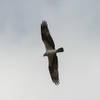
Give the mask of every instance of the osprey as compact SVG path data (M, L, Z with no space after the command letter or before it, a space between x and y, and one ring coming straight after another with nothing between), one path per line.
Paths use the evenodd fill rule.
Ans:
M45 45L46 51L47 52L43 55L48 57L49 67L49 72L52 80L56 85L59 84L59 80L58 65L58 59L56 53L61 52L65 51L64 50L62 47L58 49L55 49L55 45L53 40L50 34L47 23L46 21L42 21L41 28L41 33L42 39Z

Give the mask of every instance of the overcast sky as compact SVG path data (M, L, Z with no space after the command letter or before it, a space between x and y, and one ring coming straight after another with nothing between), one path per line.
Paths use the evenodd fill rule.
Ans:
M100 12L100 0L0 0L0 100L58 100L100 100ZM40 25L42 20L46 20L48 24L49 29L54 41L57 49L61 46L64 47L64 53L58 54L59 63L60 85L56 86L51 81L48 69L48 63L47 58L42 57L45 50L44 45L41 39L40 29Z

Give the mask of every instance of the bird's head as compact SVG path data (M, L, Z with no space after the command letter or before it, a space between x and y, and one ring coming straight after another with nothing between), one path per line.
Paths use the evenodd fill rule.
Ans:
M47 53L44 53L43 57L44 55L44 57L47 56Z

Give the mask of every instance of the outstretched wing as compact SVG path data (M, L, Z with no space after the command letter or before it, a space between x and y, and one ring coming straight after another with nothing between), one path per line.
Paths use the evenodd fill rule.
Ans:
M45 45L47 51L48 50L55 49L55 45L51 36L49 32L48 26L46 21L42 21L41 28L41 33L42 39Z
M52 81L57 85L59 84L59 78L58 65L58 59L56 54L53 55L48 57L49 61L49 70Z

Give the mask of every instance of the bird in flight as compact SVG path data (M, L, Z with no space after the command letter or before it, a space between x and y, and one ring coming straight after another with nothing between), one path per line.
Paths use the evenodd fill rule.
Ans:
M48 58L49 65L48 66L50 75L53 82L57 85L59 84L59 79L58 64L58 59L56 53L63 52L64 50L62 47L58 49L55 49L55 45L53 40L50 34L47 23L46 21L42 21L41 28L41 34L42 40L44 43L46 50L46 51L43 56L47 56Z

